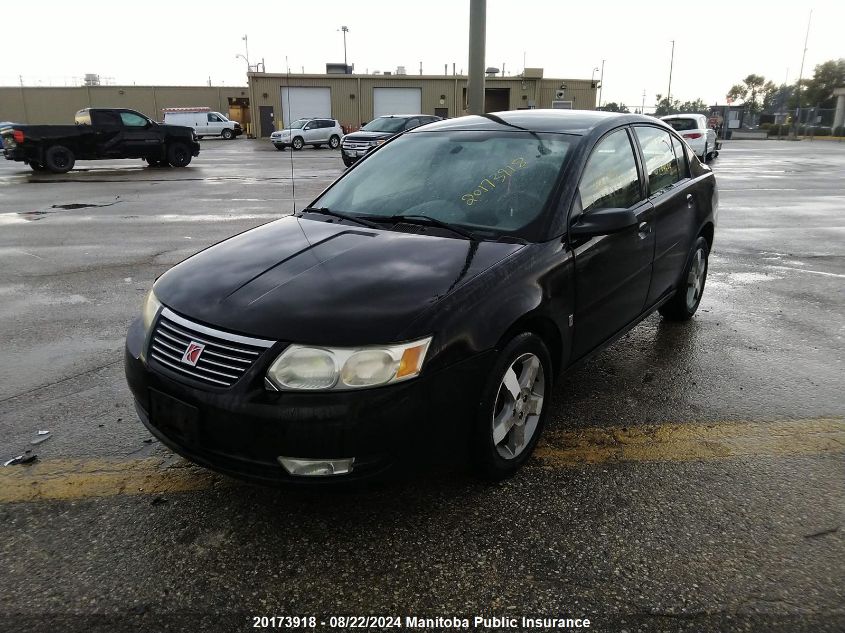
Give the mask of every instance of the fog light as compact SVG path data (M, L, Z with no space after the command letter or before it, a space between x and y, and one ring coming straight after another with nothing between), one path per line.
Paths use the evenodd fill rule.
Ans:
M286 470L290 475L299 476L326 476L347 474L352 472L353 466L354 458L338 459L304 459L279 456L277 460Z

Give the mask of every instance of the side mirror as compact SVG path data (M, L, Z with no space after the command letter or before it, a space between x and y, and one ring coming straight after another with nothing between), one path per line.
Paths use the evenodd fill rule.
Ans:
M615 233L636 225L638 216L631 210L622 208L609 208L595 211L586 214L582 214L569 230L571 237L590 237Z

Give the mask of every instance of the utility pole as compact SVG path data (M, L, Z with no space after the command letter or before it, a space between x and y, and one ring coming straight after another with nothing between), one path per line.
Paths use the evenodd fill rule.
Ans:
M349 30L347 26L342 26L340 30L341 30L343 34L344 54L344 65L347 66L347 51L346 38L346 34Z
M644 111L646 95L646 91L644 88L642 98L642 105L641 109L640 114L645 114Z
M422 75L423 73L423 63L421 60L419 63L419 74Z
M470 0L469 58L468 81L468 113L473 114L483 114L485 107L485 56L486 34L486 0Z
M797 137L798 125L798 119L800 118L801 102L801 86L803 79L803 68L807 49L810 26L812 15L812 10L811 8L808 20L808 24L805 39L804 47L800 69L798 82L796 90L797 101L796 108L796 115L794 123L793 121L795 134Z
M667 94L667 103L671 110L671 88L673 67L675 40L672 40L672 49L670 61L669 84Z
M250 69L249 57L248 44L248 36L245 34L242 38L242 39L245 43L245 51L248 68L248 72Z
M602 61L600 78L599 87L599 104L598 109L600 110L602 106L602 100L603 80L605 61L607 60L603 59Z

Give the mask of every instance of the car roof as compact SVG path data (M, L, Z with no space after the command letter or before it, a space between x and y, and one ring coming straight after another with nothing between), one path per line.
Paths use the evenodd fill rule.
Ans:
M376 118L404 118L425 117L432 117L436 115L420 114L391 114L389 115L382 115Z
M588 110L532 109L489 113L482 115L472 115L431 123L419 129L423 131L450 130L511 130L516 127L536 132L554 132L581 135L630 123L647 123L665 125L658 119L649 116Z
M694 113L680 113L676 114L668 115L661 117L661 120L664 120L680 118L680 119L687 118L706 118L706 116L702 114Z

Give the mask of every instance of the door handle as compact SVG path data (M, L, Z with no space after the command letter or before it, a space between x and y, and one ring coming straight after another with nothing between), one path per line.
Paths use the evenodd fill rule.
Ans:
M686 200L688 205L691 206L693 205L693 196L691 193L687 193L686 196Z
M640 238L642 239L646 238L650 233L651 235L652 229L651 224L647 221L641 221L638 226L638 233Z

